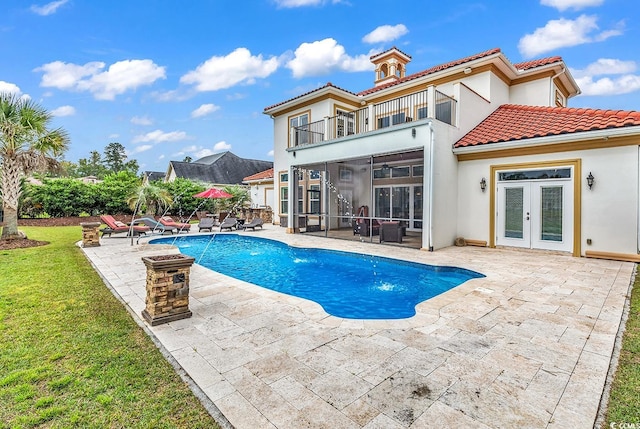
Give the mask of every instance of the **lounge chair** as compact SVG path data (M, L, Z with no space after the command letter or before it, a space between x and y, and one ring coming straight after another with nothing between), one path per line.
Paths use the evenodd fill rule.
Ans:
M150 232L150 228L145 225L135 225L131 226L117 220L110 215L100 215L101 221L107 226L101 230L103 238L106 235L110 237L112 233L113 234L122 233L127 233L127 237L131 230L134 236L144 235L148 232Z
M164 216L159 218L159 222L166 227L173 228L177 229L178 232L189 232L191 227L191 224L187 223L176 222L169 216Z
M249 229L255 230L256 227L260 227L262 230L264 222L261 218L257 217L255 217L248 223L243 224L241 228L244 230Z
M137 219L132 223L137 224L143 224L151 228L151 232L154 233L164 234L164 233L168 232L172 234L177 231L177 228L166 226L154 219L149 217L145 217L143 218Z
M216 226L216 222L214 218L204 217L206 218L202 218L198 224L199 232L201 232L204 230L208 230L212 232L213 227Z
M226 217L222 223L220 225L220 231L222 231L225 229L229 229L230 231L234 228L238 229L237 228L238 223L237 218L231 217Z

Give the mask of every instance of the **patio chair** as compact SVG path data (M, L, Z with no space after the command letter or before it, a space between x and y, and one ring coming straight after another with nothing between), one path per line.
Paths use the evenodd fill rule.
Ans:
M216 222L214 218L206 217L202 218L198 224L199 232L201 232L204 230L208 230L212 232L213 227L216 226Z
M380 229L380 243L385 242L393 242L402 243L403 229L402 225L398 222L392 222L382 222Z
M134 220L133 224L143 224L149 227L152 233L156 233L163 234L167 232L173 234L175 231L177 234L177 228L166 226L154 219L149 217L145 217Z
M261 218L257 217L255 217L248 223L243 224L241 228L244 230L249 229L255 230L256 227L260 227L262 230L264 222Z
M101 215L100 218L102 222L107 226L101 230L103 238L106 235L111 237L111 234L126 233L128 237L130 230L134 236L144 235L148 232L150 232L150 228L145 225L135 225L131 226L124 223L115 219L112 215Z
M358 234L362 236L369 236L371 231L371 235L378 235L380 231L380 222L376 219L371 220L365 219L360 221L354 219L353 228L353 233L354 235Z
M177 229L178 232L189 232L192 224L186 223L175 222L170 216L164 216L159 218L159 222L166 227L173 228Z
M220 231L222 231L225 229L229 229L230 231L234 228L238 229L237 228L238 222L237 218L231 217L226 217L222 223L220 225Z

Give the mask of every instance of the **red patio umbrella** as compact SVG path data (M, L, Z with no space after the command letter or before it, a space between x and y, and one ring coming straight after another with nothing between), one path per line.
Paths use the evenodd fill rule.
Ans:
M234 195L232 195L222 190L215 188L210 188L208 189L192 196L199 198L209 198L213 199L222 198L230 198Z

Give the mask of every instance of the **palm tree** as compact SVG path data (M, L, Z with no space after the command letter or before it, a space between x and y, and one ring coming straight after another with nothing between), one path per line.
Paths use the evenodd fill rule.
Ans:
M143 211L147 214L154 216L165 211L169 207L173 204L173 199L171 195L167 190L155 185L147 184L139 187L127 200L129 206L135 213L136 209L139 211Z
M19 199L22 191L21 186L21 178L35 171L48 170L58 165L57 157L63 154L69 143L68 133L60 128L52 130L48 128L53 116L46 110L29 99L6 93L0 93L0 167L1 171L0 184L4 214L4 225L0 239L13 239L21 237L18 231L17 219Z

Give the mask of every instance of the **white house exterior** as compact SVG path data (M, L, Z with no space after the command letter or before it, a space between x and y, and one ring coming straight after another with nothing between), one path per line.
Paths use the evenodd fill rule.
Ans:
M566 102L580 91L560 56L512 64L498 48L409 75L405 74L410 57L395 47L371 58L376 68L374 87L356 94L330 84L263 110L274 119L274 185L277 199L273 211L289 232L314 231L339 238L341 230L374 239L376 223L393 222L402 225L404 232L420 236L420 248L433 250L452 245L459 236L469 244L483 246L509 246L570 252L574 255L639 261L640 113L568 108ZM363 230L354 225L365 220L369 226Z
M274 171L272 167L270 169L254 174L243 179L243 184L249 185L249 192L251 200L251 208L273 208L275 199L274 190Z

